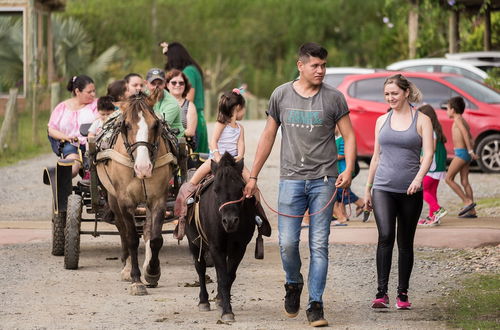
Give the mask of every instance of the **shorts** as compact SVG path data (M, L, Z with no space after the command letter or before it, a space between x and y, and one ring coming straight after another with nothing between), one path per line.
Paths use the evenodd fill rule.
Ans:
M468 152L465 148L456 148L458 149L454 149L455 156L460 158L466 162L467 163L471 162L472 158Z
M49 136L48 137L52 149L55 154L60 157L65 158L69 155L72 154L78 154L78 148L74 145L68 142L61 143L60 141ZM85 145L80 145L80 149L83 155L85 152Z

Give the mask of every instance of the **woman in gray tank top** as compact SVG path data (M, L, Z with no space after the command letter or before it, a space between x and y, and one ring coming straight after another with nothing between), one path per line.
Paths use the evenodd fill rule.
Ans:
M398 282L396 304L397 309L411 309L411 304L408 299L409 282L414 260L413 253L413 242L418 220L421 214L423 202L422 181L432 162L433 148L432 124L429 117L413 108L412 103L419 103L421 99L421 94L414 84L410 82L402 74L396 74L386 79L384 86L384 98L391 108L389 112L378 118L375 130L375 144L374 153L370 165L365 194L365 207L369 210L373 209L379 233L377 251L377 278L378 284L376 297L372 302L372 308L385 308L389 307L388 285L392 259L392 254L397 228L398 256ZM420 164L420 155L423 148L423 160Z

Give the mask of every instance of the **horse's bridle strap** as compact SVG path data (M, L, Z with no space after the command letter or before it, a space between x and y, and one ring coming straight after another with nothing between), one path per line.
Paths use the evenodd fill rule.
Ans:
M98 162L107 160L111 159L123 165L128 167L133 168L134 164L130 158L130 157L124 155L118 152L113 149L105 149L105 150L98 152L96 156L96 161ZM158 168L166 165L172 163L177 165L177 159L170 151L158 158L154 164L154 168Z

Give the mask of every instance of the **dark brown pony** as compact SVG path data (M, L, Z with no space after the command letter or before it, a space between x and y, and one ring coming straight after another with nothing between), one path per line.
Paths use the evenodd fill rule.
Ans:
M207 264L203 256L205 251L209 251L215 265L217 276L217 290L216 303L222 310L222 321L235 321L230 301L231 289L236 276L236 272L256 228L255 218L256 214L255 199L249 199L243 198L243 190L245 183L242 176L243 160L236 162L229 153L225 153L218 163L211 161L211 170L215 177L213 183L201 193L199 204L199 215L199 221L195 218L186 227L186 232L189 242L189 246L195 262L195 267L199 277L200 288L198 304L200 311L210 311L205 275Z
M113 151L114 156L106 162L98 164L99 179L107 190L109 206L114 214L115 222L120 234L122 246L122 261L124 266L121 272L122 280L131 281L130 295L142 295L147 294L146 285L141 282L141 274L138 264L138 256L139 236L134 219L134 214L139 203L143 203L147 206L146 220L144 224L145 260L143 267L144 277L149 286L156 287L161 274L158 255L164 241L161 234L166 208L166 200L169 187L168 181L173 177L173 169L171 165L175 162L175 158L169 150L169 146L162 137L163 125L153 111L154 95L149 98L142 94L131 97L123 108L123 121Z

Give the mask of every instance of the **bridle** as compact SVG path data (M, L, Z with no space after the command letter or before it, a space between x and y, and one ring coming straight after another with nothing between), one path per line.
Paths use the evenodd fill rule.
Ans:
M132 161L132 162L136 162L135 161L133 154L137 148L141 146L145 146L148 150L151 162L154 168L154 163L157 157L160 139L160 134L161 128L158 128L155 133L154 142L152 143L144 141L137 141L131 144L129 143L128 138L126 125L126 121L124 119L120 128L120 133L127 153ZM150 109L148 109L149 113L158 121L159 125L162 125L161 121L158 118L154 112Z

